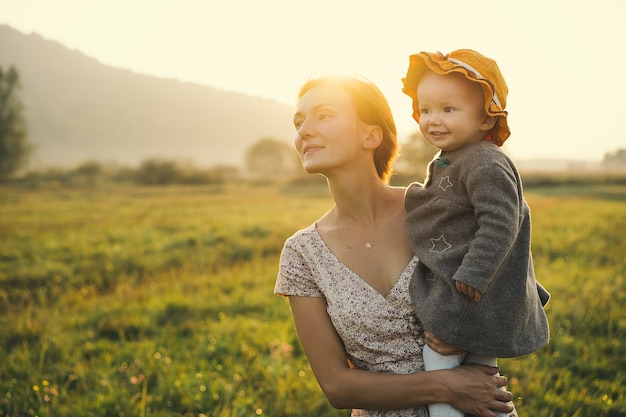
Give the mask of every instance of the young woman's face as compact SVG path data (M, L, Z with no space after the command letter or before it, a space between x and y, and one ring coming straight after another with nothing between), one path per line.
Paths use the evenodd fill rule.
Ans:
M358 159L362 153L362 142L367 134L367 125L360 120L348 93L338 88L318 86L304 94L297 105L293 120L296 131L295 146L300 156L305 171L309 173L320 173L326 175L333 170L347 166Z
M445 151L453 151L470 144L484 139L488 131L493 127L492 118L486 117L482 87L468 80L462 74L450 74L442 75L428 72L421 80L417 90L419 104L420 118L419 125L421 131L429 143L438 148Z

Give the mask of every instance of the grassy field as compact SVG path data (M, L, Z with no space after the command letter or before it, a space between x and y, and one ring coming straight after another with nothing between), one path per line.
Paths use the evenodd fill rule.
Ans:
M286 300L272 294L282 242L294 231L309 224L331 206L326 191L287 193L272 187L243 186L230 188L192 187L28 190L12 188L0 188L0 416L335 416L350 414L330 408L320 391L297 341ZM626 416L626 316L625 311L626 185L585 187L554 186L528 190L527 197L534 213L533 247L537 276L554 296L547 309L553 338L548 347L528 357L500 361L522 416Z

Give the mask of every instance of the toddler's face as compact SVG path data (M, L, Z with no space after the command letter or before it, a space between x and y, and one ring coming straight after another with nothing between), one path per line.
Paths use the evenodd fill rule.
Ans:
M417 92L420 116L419 125L421 131L429 143L438 148L445 151L454 151L470 144L483 140L495 123L495 118L487 115L484 109L484 100L482 88L476 83L470 81L461 74L453 73L442 75L428 71L418 85Z

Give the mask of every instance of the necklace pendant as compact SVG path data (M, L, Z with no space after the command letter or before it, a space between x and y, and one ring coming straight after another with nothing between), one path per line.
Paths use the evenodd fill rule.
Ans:
M371 249L373 247L372 243L368 242L367 243L366 241L365 246L367 249Z

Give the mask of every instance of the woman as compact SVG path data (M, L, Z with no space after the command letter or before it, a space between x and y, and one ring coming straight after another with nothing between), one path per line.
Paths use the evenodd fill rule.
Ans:
M451 370L423 372L422 348L425 342L443 354L456 350L427 335L414 315L408 291L409 280L417 263L404 232L404 188L388 186L392 163L397 153L396 128L387 101L377 87L365 80L353 77L324 77L306 82L299 93L294 123L297 132L295 144L306 172L323 174L327 179L335 205L313 225L296 233L286 241L282 253L275 293L288 296L299 339L317 380L328 400L335 408L353 408L352 416L427 416L426 403L447 403L464 412L479 416L497 416L492 410L512 412L511 393L497 388L506 385L506 378L492 376L498 369L478 366L464 366Z

